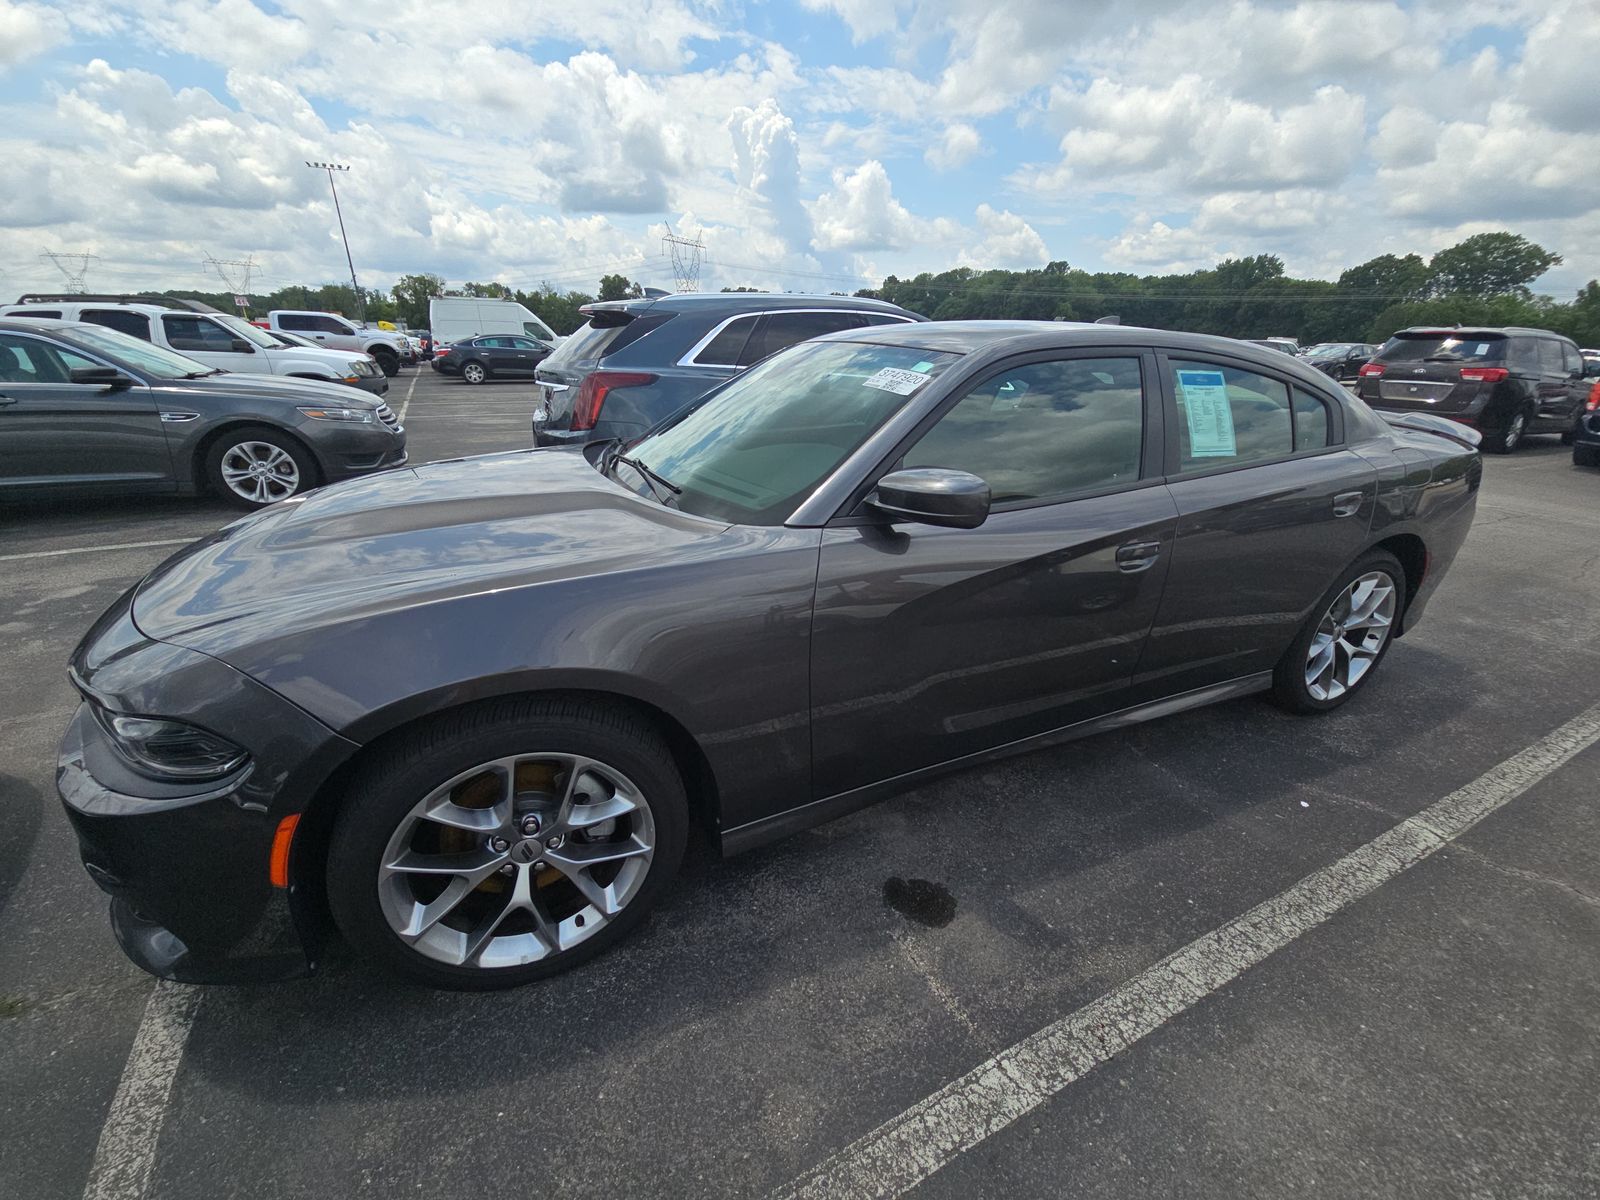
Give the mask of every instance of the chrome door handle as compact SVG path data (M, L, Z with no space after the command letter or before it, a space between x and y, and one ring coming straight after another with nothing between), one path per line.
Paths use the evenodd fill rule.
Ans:
M1125 573L1135 573L1148 569L1158 560L1161 544L1155 541L1127 543L1117 548L1115 556L1118 568Z
M1344 517L1351 516L1358 512L1364 498L1364 492L1357 491L1338 494L1333 499L1332 506L1335 517Z

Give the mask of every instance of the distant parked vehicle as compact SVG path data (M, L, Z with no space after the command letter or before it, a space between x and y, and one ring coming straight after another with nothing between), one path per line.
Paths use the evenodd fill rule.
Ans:
M1397 332L1358 373L1358 394L1376 409L1401 412L1426 412L1476 427L1483 433L1483 450L1509 454L1531 433L1555 433L1570 442L1589 392L1583 360L1575 342L1548 330L1520 327L1416 327Z
M1600 356L1586 360L1586 380L1590 385L1589 393L1574 430L1573 449L1573 461L1575 466L1600 467Z
M326 347L368 353L376 360L386 376L392 377L398 373L402 362L410 352L403 334L361 327L334 314L307 310L274 310L268 314L268 329L300 334Z
M1300 354L1298 343L1291 339L1283 338L1265 338L1263 339L1241 339L1247 344L1278 351L1293 356Z
M1338 381L1351 380L1357 378L1360 367L1366 364L1377 352L1379 347L1371 344L1357 343L1321 343L1303 350L1300 356L1310 365Z
M474 297L433 297L430 302L430 328L436 340L451 344L484 334L508 334L528 336L554 346L563 340L536 314L518 302Z
M179 353L211 367L233 372L296 377L348 384L382 396L389 388L388 380L371 355L316 346L291 345L282 338L234 314L221 312L201 302L153 296L98 295L34 295L23 295L17 303L2 311L5 316L43 317L101 325Z
M595 303L580 310L589 320L539 366L533 433L535 446L571 445L615 437L635 437L721 383L787 346L832 332L922 321L923 317L884 302L850 297L752 293L707 293Z
M468 339L453 345L447 358L448 368L439 368L444 373L458 375L468 384L478 384L497 378L532 377L540 363L550 355L552 346L533 338L519 335L488 335Z
M312 380L229 373L154 344L97 324L36 318L0 318L0 493L71 490L192 494L207 490L240 507L255 508L294 496L318 484L376 472L406 463L405 434L394 413L380 400L349 387Z

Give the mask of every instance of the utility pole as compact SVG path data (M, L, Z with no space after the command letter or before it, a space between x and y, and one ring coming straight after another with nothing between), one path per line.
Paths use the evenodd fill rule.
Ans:
M345 172L351 170L348 165L324 162L315 162L307 161L306 166L315 169L326 170L334 203L340 231L346 253L357 310L357 321L362 324L365 320L365 309L364 298L357 280L355 271L334 181L334 171Z

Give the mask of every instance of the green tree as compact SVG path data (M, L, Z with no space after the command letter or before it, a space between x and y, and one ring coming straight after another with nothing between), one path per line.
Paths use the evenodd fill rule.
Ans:
M404 274L391 290L398 318L406 323L409 328L422 329L429 327L429 304L432 297L444 294L445 280L434 273Z
M603 302L641 297L643 292L641 285L620 274L607 274L600 279L598 299Z
M1429 293L1436 296L1459 294L1479 296L1514 295L1526 299L1532 295L1527 285L1552 267L1563 262L1561 257L1518 235L1501 231L1475 235L1434 255L1430 263Z

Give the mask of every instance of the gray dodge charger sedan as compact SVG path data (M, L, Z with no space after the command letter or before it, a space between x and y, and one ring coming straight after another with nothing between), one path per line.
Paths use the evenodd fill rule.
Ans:
M618 940L643 917L676 869L692 824L733 853L853 810L934 774L1259 690L1294 712L1321 713L1350 700L1424 611L1470 528L1481 474L1475 431L1419 414L1384 421L1309 365L1234 341L1132 328L993 322L862 327L798 345L749 370L636 440L438 462L322 489L240 521L171 558L103 615L72 656L71 676L83 699L61 746L58 784L92 878L111 894L114 931L135 962L161 976L198 982L284 976L313 966L331 921L357 950L397 972L434 985L481 989L525 982L580 962Z

